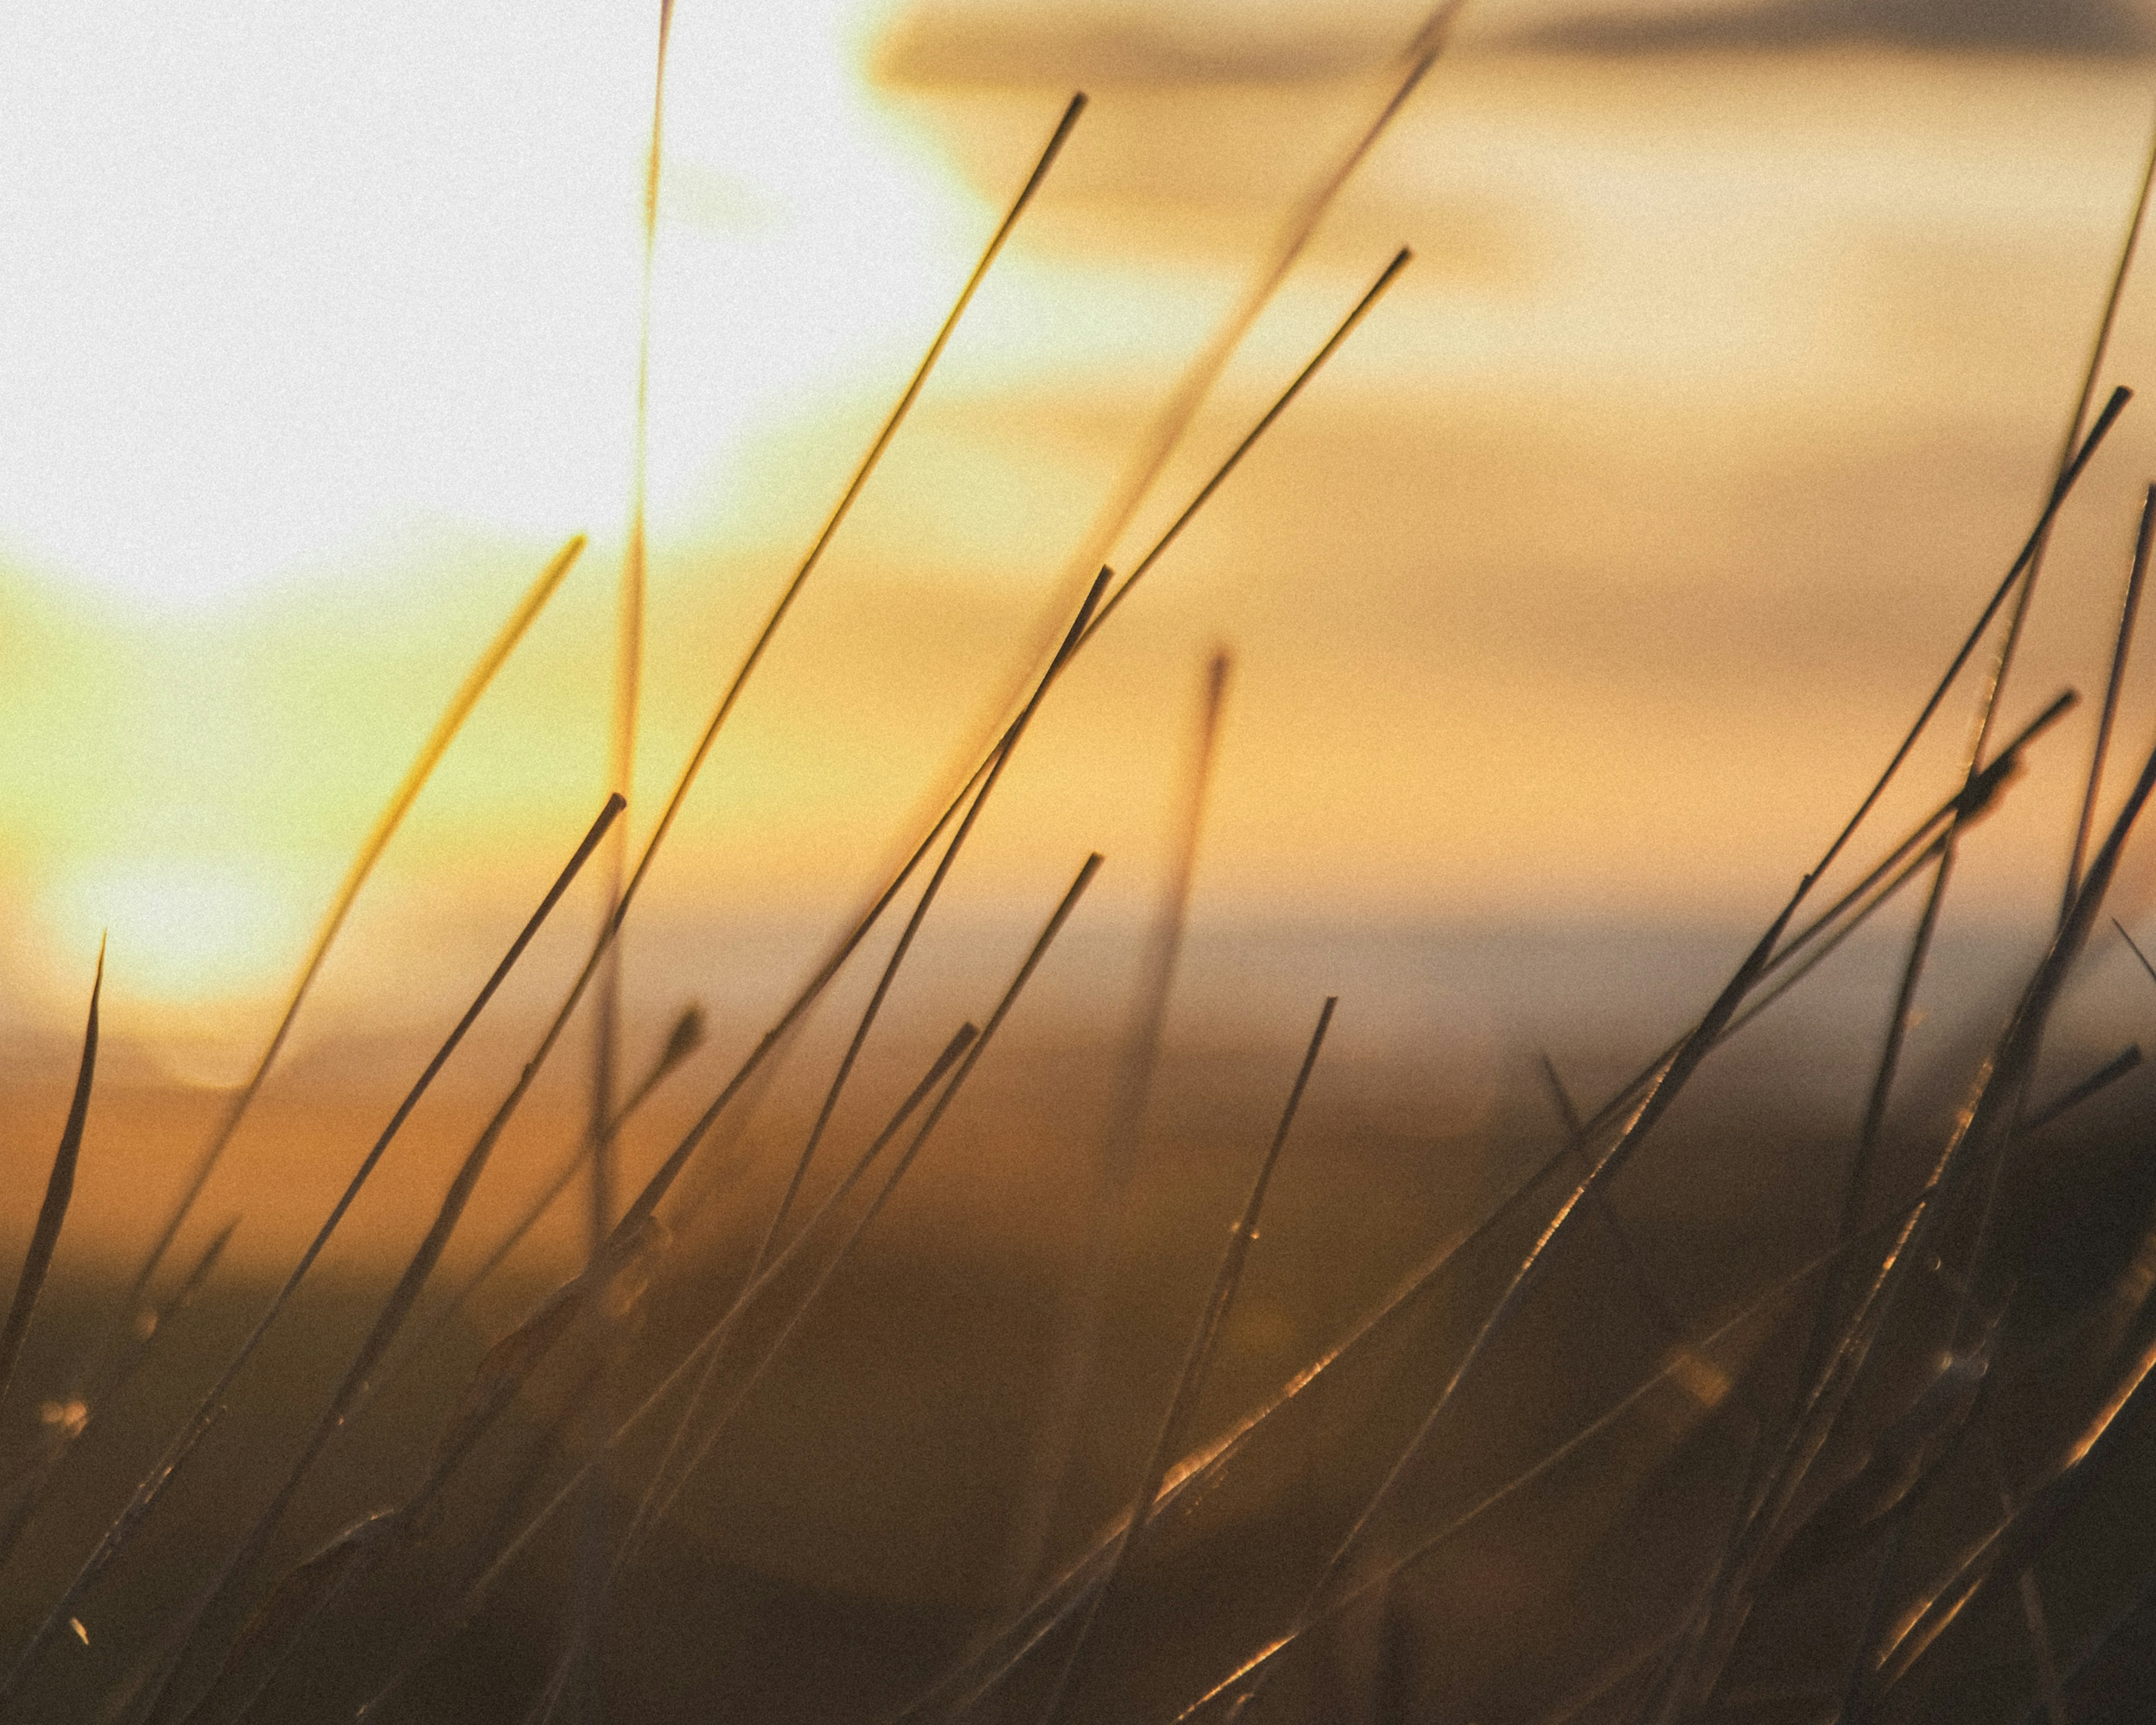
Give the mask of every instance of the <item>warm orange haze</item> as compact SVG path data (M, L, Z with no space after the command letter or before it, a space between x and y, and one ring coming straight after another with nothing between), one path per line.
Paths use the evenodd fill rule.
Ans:
M1953 1440L1779 1397L1868 1369L1828 1276L1815 1329L1762 1314L1759 1280L1812 1275L1815 1255L1923 1185L1928 1132L2008 1149L2086 1100L2072 1084L2128 1043L2152 1045L2156 853L2144 834L2102 863L2101 911L2046 1024L1986 1068L2025 1088L1963 1105L2016 993L2067 916L2068 858L2156 437L2156 285L2127 275L2090 398L2075 411L2156 128L2156 0L690 0L0 8L0 1265L38 1261L40 1209L102 942L101 1044L53 1292L16 1381L0 1331L0 1725L23 1707L90 1705L130 1725L331 1716L236 1627L274 1578L370 1506L592 1247L570 1170L593 1109L587 1004L415 1281L410 1331L331 1385L603 925L609 853L569 888L311 1269L198 1473L104 1571L84 1553L293 1261L603 808L629 578L641 569L630 862L1007 212L1023 211L746 685L678 812L620 938L620 1229L568 1308L584 1330L487 1414L558 1484L711 1317L850 1201L839 1176L940 1050L971 1082L905 1191L798 1337L793 1317L745 1319L727 1461L669 1520L655 1422L564 1513L468 1666L427 1666L411 1717L598 1718L605 1661L663 1664L682 1612L729 1625L707 1651L797 1646L866 1719L890 1712L1057 1565L1111 1549L1098 1652L1023 1692L1007 1716L1242 1717L1215 1706L1261 1633L1606 1411L1639 1369L1661 1399L1606 1472L1554 1473L1426 1570L1414 1604L1323 1644L1263 1717L1363 1724L1573 1717L1609 1669L1659 1725L1710 1712L1779 1595L1774 1518ZM2086 432L2115 385L2138 391L2059 510L1984 758L2036 721L1996 803L1969 801L1935 942L1862 1127L1919 889L1862 928L1666 1125L1625 1080L1664 1050L1683 1089L1686 1034L1892 755L2051 495L2070 427ZM793 1193L788 1177L912 899L901 898L652 1210L631 1203L1019 708L1102 556L1144 578L1059 665ZM2038 1271L1988 1305L1992 1217L2024 1246L2065 1153L1912 1249L1928 1269L1883 1348L1974 1384ZM1223 1486L1170 1466L1295 1377L1445 1241L1466 1255L1440 1312ZM1821 908L1952 798L2001 629L1807 906ZM123 1440L63 1340L204 1271L200 1336L172 1325ZM352 864L432 737L451 740L397 818L228 1152L121 1296L263 1056ZM1914 1533L1881 1574L1829 1590L1882 1695L1953 1621L1892 1615ZM2156 728L2156 665L2124 667L2110 765L2080 862L2096 854ZM1435 1484L1382 1464L1507 1324ZM257 1543L225 1525L270 1491L232 1431L330 1459ZM450 1541L349 1648L493 1575ZM791 1675L702 1692L755 1718L847 1719ZM1066 889L1083 890L1006 1030L991 1015ZM1178 392L1227 341L1158 472L1119 514ZM1815 1687L1768 1722L1871 1717L1866 1683ZM2001 1480L2025 1380L1955 1405L1990 1433ZM1544 1156L1622 1147L1535 1214ZM1732 1499L1768 1530L1676 1551ZM1549 1281L1527 1282L1568 1217L1594 1235ZM1114 1566L1191 1487L1153 1568ZM1243 1221L1253 1158L1275 1137L1279 1181Z
M2038 499L2133 182L2149 99L2137 60L1850 46L1591 55L1522 45L1543 11L1483 8L1339 204L1116 556L1132 556L1402 241L1417 261L1072 685L974 863L973 895L1034 896L1091 843L1112 858L1104 893L1147 899L1196 660L1217 639L1240 654L1199 913L1451 918L1750 916L1786 885L1899 727ZM608 637L628 491L649 39L610 7L546 16L370 8L366 19L18 12L8 27L4 510L9 1009L40 1029L71 1020L100 930L111 929L116 1035L251 1041L351 853L465 666L562 537L593 543L417 808L325 982L316 1022L403 1029L413 1001L401 959L467 938L490 952L603 788ZM1293 199L1368 118L1415 7L1209 8L1056 35L1026 6L831 4L683 11L674 54L652 316L650 644L639 786L670 783L718 685L925 342L1070 87L1087 82L1094 105L690 805L649 916L743 915L855 893L1012 670L1164 385L1230 305ZM2133 414L2066 524L2020 683L2031 708L2099 650L2102 608L2073 602L2115 584L2150 439ZM2152 326L2129 298L2111 372L2132 381ZM2032 786L2031 830L2058 824Z

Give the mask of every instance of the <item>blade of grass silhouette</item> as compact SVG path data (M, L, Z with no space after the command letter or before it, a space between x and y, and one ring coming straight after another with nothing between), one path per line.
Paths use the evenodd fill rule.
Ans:
M1204 1457L1187 1463L1168 1487L1168 1502L1213 1476L1272 1415L1288 1406L1326 1371L1404 1311L1449 1269L1459 1255L1480 1245L1575 1153L1571 1144L1553 1153L1508 1190L1477 1223L1432 1255L1343 1337L1270 1401L1241 1423ZM1799 971L1730 1023L1717 1046L1774 1003L1928 860L1929 850L1912 860L1822 948L1813 951ZM1663 1053L1594 1118L1584 1123L1588 1134L1601 1129L1624 1106L1633 1105L1643 1088L1663 1072L1684 1044L1682 1039ZM1834 909L1822 914L1804 934L1789 940L1765 968L1768 971L1797 955L1804 942L1857 898L1866 883L1859 883ZM1867 877L1867 882L1951 815L1965 793L1946 802ZM2020 741L2029 740L2071 704L2069 692L2030 725ZM1057 1586L1068 1585L1075 1572L1067 1570ZM1994 792L2005 781L2002 773L1991 783Z
M235 1093L146 1258L132 1278L121 1307L122 1323L133 1322L148 1287L254 1101L290 1034L291 1027L354 902L395 833L486 688L550 599L585 547L582 535L572 536L538 577L458 689L353 860L316 936L267 1045L244 1085Z
M1358 326L1413 259L1412 249L1404 247L1396 253L1342 322L1183 508L1105 600L1085 632L1086 639L1097 631L1160 559L1253 448Z
M2052 1101L2025 1119L2019 1130L2025 1134L2041 1130L2137 1069L2144 1058L2138 1045L2131 1045L2096 1071L2069 1088Z
M1231 662L1225 652L1215 652L1206 669L1176 818L1174 848L1141 971L1137 1005L1120 1054L1099 1170L1079 1228L1079 1273L1063 1310L1030 1476L1012 1518L1009 1591L1021 1599L1038 1575L1094 1386L1102 1323L1113 1275L1113 1250L1139 1162L1141 1131L1152 1091L1185 926Z
M1848 1234L1858 1224L1867 1199L1886 1114L1920 983L1953 870L1957 839L1966 821L1987 806L2000 783L2000 764L2019 755L2014 744L1987 767L1980 758L2005 660L2004 657L1984 696L1974 739L1965 762L1964 792L1935 846L1933 880L1903 963L1857 1140L1844 1178L1840 1233ZM1844 1296L1841 1278L1830 1276L1822 1286L1814 1325L1799 1368L1790 1405L1779 1431L1770 1428L1754 1447L1751 1466L1783 1467L1798 1453L1796 1425L1820 1405L1827 1361L1847 1358L1846 1333L1835 1334L1832 1316ZM1697 1681L1696 1667L1705 1655L1702 1640L1688 1635L1676 1642L1676 1663L1658 1680L1663 1698L1656 1717L1666 1721ZM1734 1584L1738 1549L1746 1533L1749 1507L1771 1497L1778 1488L1771 1471L1765 1480L1747 1478L1721 1562L1727 1586ZM1732 1613L1740 1609L1726 1591L1716 1598L1709 1619L1697 1625L1699 1634L1730 1637ZM2063 696L2046 711L2047 718L2064 711ZM2066 484L2063 471L2053 495Z
M1538 1283L1553 1248L1595 1189L1623 1168L1703 1060L1768 963L1810 881L1808 876L1732 978L1676 1058L1647 1094L1611 1145L1564 1198L1453 1368L1435 1402L1324 1563L1291 1626L1298 1631L1315 1611L1332 1579L1424 1447L1465 1380L1504 1330L1525 1297ZM1264 1679L1237 1702L1230 1717L1239 1717L1264 1687Z
M752 1276L768 1260L805 1179L807 1172L869 1035L926 918L1026 728L1081 639L1112 577L1106 567L1098 573L1066 635L1065 644L1034 687L1032 696L999 742L951 838L890 954L860 1016L786 1189L771 1219L751 1270Z
M2084 1501L2102 1466L2116 1455L2133 1424L2156 1399L2148 1388L2156 1373L2156 1338L2139 1348L2101 1405L2046 1466L2036 1483L1950 1569L1943 1580L1907 1608L1871 1661L1882 1692L1897 1682L1982 1587L1996 1574L2015 1574L2036 1559L2076 1505Z
M664 102L674 0L660 0L654 69L651 117L643 188L640 274L629 518L618 587L612 719L609 737L608 789L628 803L632 798L640 696L646 596L649 393L653 283L664 137ZM593 1087L588 1127L593 1218L588 1233L588 1255L594 1260L603 1250L611 1220L611 1185L607 1127L613 1113L621 963L620 943L611 943L594 1000ZM620 896L626 866L628 829L624 822L612 836L604 861L606 916Z
M1288 1137L1336 1009L1338 998L1327 997L1277 1127L1230 1239L1186 1352L1186 1358L1125 1524L1080 1613L1075 1632L1040 1715L1043 1725L1054 1725L1064 1709L1083 1666L1093 1625L1133 1546L1142 1539L1163 1484L1188 1428L1235 1296L1273 1173Z
M1813 950L1794 973L1744 1009L1732 1022L1722 1040L1736 1034L1800 981L1936 855L1943 839L1933 836L1957 817L1964 826L1989 810L2018 771L2022 750L2077 703L2078 695L2068 689L2029 723L1976 780L1941 804L1832 905L1784 942L1761 972L1761 981L1778 973L1831 929L1822 948ZM1584 1129L1589 1136L1607 1128L1630 1106L1685 1044L1681 1036L1666 1046L1585 1122ZM1902 872L1887 879L1898 864Z
M1173 1503L1184 1490L1208 1481L1271 1416L1288 1406L1325 1372L1411 1306L1415 1298L1430 1289L1460 1254L1481 1244L1575 1153L1569 1145L1554 1153L1517 1183L1476 1224L1433 1254L1339 1342L1203 1457L1186 1462L1167 1489L1163 1503ZM1913 861L1822 949L1814 952L1799 971L1733 1020L1721 1040L1725 1041L1791 987L1902 883L1905 883L1929 857L1928 852ZM1635 1099L1639 1089L1662 1070L1682 1044L1675 1045L1620 1095L1620 1102ZM1067 1569L1017 1620L1022 1625L1060 1589L1073 1587L1078 1569ZM1917 836L1933 830L1953 809L1951 800L1918 830ZM1777 961L1794 955L1799 943L1794 940L1782 948ZM1096 1546L1079 1566L1099 1560L1105 1548ZM893 1718L909 1717L926 1700L913 1707ZM1595 1131L1598 1122L1589 1121L1585 1130ZM1008 1625L998 1636L1016 1632ZM1607 1105L1605 1117L1619 1105Z
M2146 490L2123 603L2085 792L2071 855L2060 915L2063 921L2078 887L2082 867L2091 834L2153 539L2156 539L2156 484Z
M70 1203L95 1076L99 1032L99 1011L105 943L100 940L76 1082L41 1204L4 1323L0 1323L0 1407L3 1405L49 1270Z
M105 1379L61 1409L62 1418L45 1423L44 1449L16 1471L7 1483L26 1482L0 1532L0 1563L11 1553L29 1517L35 1512L64 1457L86 1430L123 1390L167 1324L188 1307L217 1265L241 1219L234 1216L213 1235L174 1292L134 1327L130 1349L110 1363Z
M1897 1075L1913 999L1953 871L1957 850L1951 828L1907 954L1894 1014L1887 1028L1871 1098L1845 1189L1844 1207L1863 1204L1888 1097ZM2156 135L2152 136L2148 160L2081 386L2065 431L2052 488L2054 500L2067 481L2134 254L2156 169ZM2030 547L2025 572L1979 700L1976 723L1966 754L1965 770L1972 783L1982 766L1998 706L2025 626L2056 513L2054 504ZM1838 1291L1832 1283L1822 1294L1818 1335L1812 1354L1825 1352L1826 1322ZM1856 1693L1862 1673L1852 1672L1845 1701L1862 1707ZM1799 1377L1800 1390L1817 1362L1810 1354ZM1987 1232L1989 1208L1987 1201L1979 1240ZM2061 911L2061 924L2071 912L2071 896ZM2003 1156L2006 1137L1998 1139L1997 1153Z
M718 1117L748 1084L775 1048L782 1045L900 891L959 808L954 803L888 886L738 1067L712 1101L647 1182L614 1229L616 1241L625 1244L643 1230ZM1071 625L1065 648L1045 674L1034 705L1059 675L1110 576L1104 570ZM557 1014L546 1041L526 1069L524 1081L527 1084L576 1002L574 989ZM1020 727L1015 724L983 770L983 783L1014 745ZM596 955L586 963L578 986L590 978ZM492 1133L506 1120L509 1103L490 1130Z
M254 1327L121 1512L0 1681L0 1709L13 1696L38 1652L121 1550L136 1528L222 1414L229 1389L290 1299L389 1145L620 812L620 799L612 798L606 806L550 891L384 1129L331 1213Z
M1831 865L1894 778L2008 597L2013 593L2048 534L2051 522L2132 397L2132 391L2123 387L2115 390L2056 482L2034 529L1980 614L1877 780L1811 871L1810 878L1817 879Z
M637 865L622 894L602 944L610 942L653 859L719 733L808 579L814 571L915 403L980 285L1055 161L1085 105L1086 99L1081 92L1072 96L1033 170L993 234L923 358L777 600L731 680L683 771Z
M408 1330L352 1411L355 1420L414 1358L427 1351L449 1329L479 1290L510 1256L587 1165L591 1152L588 1139L573 1150L540 1196L527 1207L511 1231L475 1271L469 1274L427 1325ZM619 1133L662 1081L701 1045L705 1034L702 1008L692 1003L677 1019L668 1038L646 1073L615 1114L606 1134L609 1141Z
M1335 1593L1301 1635L1275 1639L1174 1717L1179 1725L1289 1651L1301 1637L1389 1584L1496 1506L1542 1477L1614 1426L1661 1386L1680 1383L1682 1364L1672 1357L1594 1418L1521 1471L1511 1476L1418 1541L1407 1552L1358 1578L1353 1586ZM1701 1348L1712 1348L1797 1292L1804 1285L1863 1245L1880 1238L1899 1219L1894 1218L1815 1257L1753 1298L1700 1338Z
M640 702L647 582L649 395L653 282L664 139L664 103L674 0L660 0L653 75L651 121L645 166L629 519L618 584L608 788L626 803L633 798ZM624 943L618 938L608 941L593 1000L589 1101L586 1131L588 1176L586 1262L596 1268L606 1252L614 1205L613 1141L608 1130L614 1109ZM590 1596L600 1584L606 1536L603 1519L608 1482L601 1474L587 1503L578 1583L580 1596ZM628 855L628 826L624 821L611 835L603 860L600 939L622 894ZM587 1406L594 1434L607 1428L610 1383L603 1372ZM604 1608L595 1597L584 1597L577 1615L580 1623L595 1623ZM588 1712L595 1719L602 1709L595 1695Z
M973 1048L927 1122L780 1329L717 1418L709 1423L693 1456L677 1467L673 1465L692 1422L712 1388L720 1356L714 1351L642 1503L616 1568L626 1558L629 1547L655 1519L666 1514L692 1474L703 1465L724 1430L891 1194L901 1177L978 1058L981 1050ZM1101 866L1101 856L1090 855L987 1022L980 1040L984 1045L1009 1014L1024 987ZM796 1245L836 1209L868 1172L886 1142L879 1137L795 1237ZM746 1293L723 1322L730 1323L746 1302ZM777 1271L777 1262L753 1286L767 1285Z
M2138 246L2156 175L2156 127L2152 130L2146 164L2074 406L2066 425L2056 469L2055 491L2068 470L2093 398ZM1973 763L1983 758L1999 702L2024 630L2048 543L2050 526L2048 520L2030 556L2026 578L2023 583L1980 701L1979 721L1967 754Z
M2032 1661L2037 1673L2039 1694L2050 1725L2069 1725L2051 1635L2040 1587L2033 1569L2023 1569L2018 1584Z
M2117 918L2112 917L2112 925L2134 955L2151 977L2152 981L2156 981L2156 964L2152 964L2147 955Z
M800 590L911 403L987 266L1046 172L1082 107L1082 99L1075 97L1018 202L1001 228L913 382L870 449L825 526L788 583L736 673L685 768L599 937L520 1080L472 1153L480 1168L599 968L717 735ZM679 1149L648 1183L637 1201L615 1226L617 1238L641 1228L718 1113L738 1091L778 1040L813 1000L882 909L880 902L853 938L817 978L786 1018L763 1041ZM460 1194L453 1188L454 1209L459 1215L470 1189L465 1183ZM0 1700L5 1700L6 1686L0 1684ZM902 879L891 889L893 896L902 884ZM1058 655L1058 669L1067 654Z
M878 1211L917 1158L1097 871L1102 859L1096 855L1089 857L1036 941L978 1038L964 1047L963 1057L880 1191L875 1207ZM495 1584L542 1527L579 1487L580 1476L573 1476L493 1561L430 1635L422 1638L429 1647L468 1620ZM619 1426L612 1441L616 1446L696 1368L722 1337L731 1318L722 1318ZM401 1512L408 1517L419 1517L445 1483L451 1468L439 1464ZM416 1661L408 1664L359 1710L364 1718L403 1681ZM784 1259L799 1249L807 1234L800 1231L766 1271L766 1279L777 1276Z

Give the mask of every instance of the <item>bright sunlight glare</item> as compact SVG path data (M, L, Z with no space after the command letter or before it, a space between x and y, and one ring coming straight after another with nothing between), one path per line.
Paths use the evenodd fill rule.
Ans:
M196 608L285 578L349 575L354 562L444 523L533 539L617 529L625 510L634 402L643 184L658 8L633 29L615 5L381 3L362 9L239 4L176 9L126 0L110 7L11 7L0 19L0 366L11 399L0 434L0 557L137 607ZM838 393L865 358L913 343L962 268L971 197L873 108L860 73L878 0L755 0L680 15L675 39L656 280L650 470L654 518L726 519L726 483L757 429Z

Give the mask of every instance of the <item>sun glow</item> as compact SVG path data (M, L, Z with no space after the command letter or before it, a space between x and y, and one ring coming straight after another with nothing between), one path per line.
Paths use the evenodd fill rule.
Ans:
M624 512L633 408L644 152L649 121L656 22L608 5L436 7L392 0L360 10L259 6L11 8L0 26L0 365L10 404L0 424L0 558L86 583L126 603L165 608L214 602L278 578L345 578L438 522L536 537L615 527ZM876 110L858 71L875 0L760 0L680 15L675 28L656 278L650 476L656 519L712 514L751 436L846 387L861 363L906 344L948 291L968 195Z

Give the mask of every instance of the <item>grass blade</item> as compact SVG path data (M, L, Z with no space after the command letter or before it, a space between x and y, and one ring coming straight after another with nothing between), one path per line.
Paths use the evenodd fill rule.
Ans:
M94 1080L99 1034L99 1009L105 957L104 942L100 942L75 1086L44 1194L4 1324L0 1324L0 1404L3 1404L54 1256L69 1204Z
M2156 484L2147 489L2118 623L2096 741L2093 747L2084 797L2076 830L2061 910L2061 919L2068 913L2079 885L2082 865L2092 830L2141 594L2156 529Z
M1082 1229L1079 1281L1068 1301L1042 1420L1045 1438L1037 1449L1032 1477L1013 1523L1011 1591L1021 1598L1039 1570L1096 1375L1102 1318L1112 1276L1112 1249L1137 1168L1141 1132L1152 1089L1185 924L1230 666L1225 652L1214 654L1207 669L1181 801L1175 850L1139 983L1138 1003L1119 1064L1101 1166Z
M1278 1125L1219 1266L1121 1537L1116 1540L1098 1581L1091 1588L1073 1638L1040 1716L1042 1725L1052 1725L1062 1714L1081 1665L1097 1615L1135 1544L1142 1538L1171 1462L1176 1455L1204 1384L1220 1334L1233 1304L1272 1174L1295 1121L1337 1004L1337 997L1327 997Z

